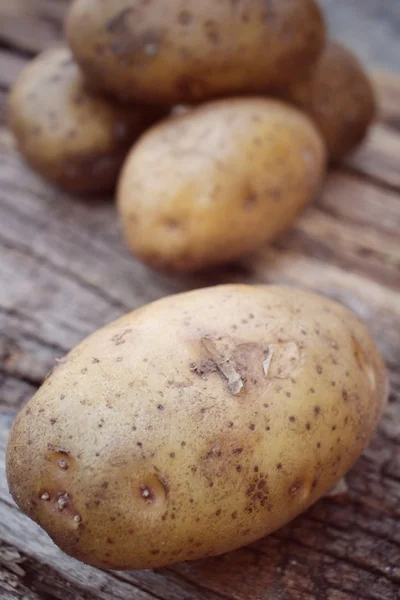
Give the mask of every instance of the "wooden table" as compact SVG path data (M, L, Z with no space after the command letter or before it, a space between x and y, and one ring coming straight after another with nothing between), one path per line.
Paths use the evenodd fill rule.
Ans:
M85 201L52 188L29 171L14 151L12 139L2 123L0 134L0 596L3 600L96 600L231 600L394 600L400 598L400 78L381 73L374 76L381 103L381 116L366 145L340 168L332 171L317 202L303 214L293 228L273 245L237 265L202 276L181 278L155 274L135 260L122 244L114 206L108 199ZM262 541L225 556L154 571L109 573L89 568L62 554L36 525L18 511L8 494L4 470L4 454L9 427L16 412L33 393L55 362L88 333L125 312L166 294L223 281L266 282L293 284L319 291L345 303L363 318L375 336L387 362L392 382L390 402L374 441L346 478L348 490L319 502L302 517ZM67 3L61 0L0 0L0 101L28 57L60 37L60 21ZM373 0L350 3L370 15ZM395 1L376 2L375 6L393 6L393 19L400 14ZM333 2L325 1L333 21L344 19L334 12Z

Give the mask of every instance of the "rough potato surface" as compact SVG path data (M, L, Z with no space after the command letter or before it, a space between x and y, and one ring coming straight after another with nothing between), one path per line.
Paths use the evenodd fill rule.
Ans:
M251 542L279 528L320 498L346 473L370 440L385 402L387 381L381 357L363 325L344 307L319 296L289 288L231 285L200 290L166 298L125 316L86 339L63 360L16 419L10 437L7 454L7 475L12 495L22 510L39 523L63 550L89 564L111 569L147 568L223 553Z
M145 134L127 158L118 187L118 203L126 242L133 252L153 268L183 271L196 270L233 260L255 250L289 226L301 209L314 198L325 173L325 148L319 132L309 118L283 102L261 98L245 98L215 101L163 122Z
M15 136L19 150L30 165L45 178L69 190L77 192L108 192L114 187L123 162L134 141L143 130L155 121L161 111L138 106L123 107L114 101L90 93L81 74L68 49L58 48L47 51L27 65L14 87L9 98L9 124Z
M107 91L124 101L137 100L152 103L196 102L221 96L264 91L297 80L314 65L323 47L325 31L322 15L315 0L149 0L145 2L141 0L75 0L71 7L67 24L67 37L76 59L93 85Z
M334 161L338 160L356 148L366 136L368 129L376 115L376 104L373 87L357 58L347 49L337 43L329 42L323 52L312 74L302 81L289 86L281 95L286 99L305 111L313 118L319 128L327 146L329 156Z

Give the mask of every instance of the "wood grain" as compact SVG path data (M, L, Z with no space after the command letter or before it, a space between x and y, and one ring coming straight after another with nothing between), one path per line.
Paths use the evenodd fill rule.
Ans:
M332 170L318 199L277 242L229 268L191 277L170 277L153 273L134 259L123 245L112 199L87 200L73 197L43 182L27 168L15 151L12 137L0 123L0 598L6 600L222 600L400 600L400 120L400 78L386 72L375 72L373 76L380 104L380 118L365 145L344 164ZM19 512L8 493L4 469L4 456L8 433L16 411L31 397L55 362L86 335L125 312L166 295L219 282L284 283L318 291L345 303L367 323L385 358L391 378L390 402L372 444L346 477L348 492L321 500L304 515L270 537L226 556L154 571L106 573L81 564L59 551L39 527ZM4 100L9 86L32 55L60 39L66 0L0 0L0 122L4 122ZM369 19L374 14L372 0L357 2L353 5ZM336 22L341 17L332 13L347 3L323 1ZM383 15L387 2L380 4Z

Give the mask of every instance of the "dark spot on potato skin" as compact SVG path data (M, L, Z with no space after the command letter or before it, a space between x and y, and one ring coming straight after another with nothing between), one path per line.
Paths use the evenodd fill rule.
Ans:
M220 42L220 37L218 29L218 26L216 22L212 20L207 20L204 24L204 28L206 35L207 39L214 45L218 45Z
M192 15L189 11L183 10L181 10L178 15L178 22L182 25L189 25L192 21Z
M237 448L236 448L232 450L232 454L237 455L242 453L243 452L243 448L241 447Z
M321 411L320 407L319 406L315 406L313 410L315 416L316 416L320 415Z
M317 365L316 368L317 373L320 375L322 374L323 370L321 366L319 365Z
M257 203L258 199L258 197L256 193L250 192L251 193L247 194L243 201L243 209L246 211L250 211L254 209Z
M206 95L207 89L206 83L199 78L187 75L185 75L178 78L175 84L180 96L194 101Z

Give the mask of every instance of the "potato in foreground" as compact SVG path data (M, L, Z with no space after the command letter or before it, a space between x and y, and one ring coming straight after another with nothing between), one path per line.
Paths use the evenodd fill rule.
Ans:
M331 159L338 160L356 148L362 141L375 117L376 107L373 87L357 58L347 49L337 43L329 42L319 60L311 76L288 87L281 95L286 100L294 104L309 114L316 122L327 145L328 153Z
M192 271L230 261L256 249L288 227L302 208L314 198L325 172L325 148L319 133L311 120L296 109L279 101L256 98L241 98L215 101L201 106L183 115L166 120L146 133L129 155L122 171L118 188L118 205L127 244L137 256L154 268L183 271Z
M123 107L116 103L87 91L83 78L68 49L59 48L46 51L26 67L14 86L9 99L9 124L15 136L19 150L29 164L45 178L69 190L77 192L109 192L115 185L119 172L127 153L140 133L155 121L160 112L141 106Z
M11 492L20 508L43 527L64 551L91 565L111 569L149 568L224 553L254 541L281 527L325 494L349 469L371 439L386 399L386 375L382 359L364 326L346 308L320 296L288 288L260 286L230 285L199 290L166 298L127 315L93 334L66 357L17 417L10 436L7 452L7 476Z
M94 87L105 90L123 101L139 101L151 103L187 103L244 93L254 93L290 83L305 74L315 63L324 46L325 30L323 18L315 0L255 0L244 2L228 0L187 0L183 2L175 0L153 0L147 3L140 0L115 0L109 3L102 0L76 0L72 4L67 22L67 38L77 61Z

